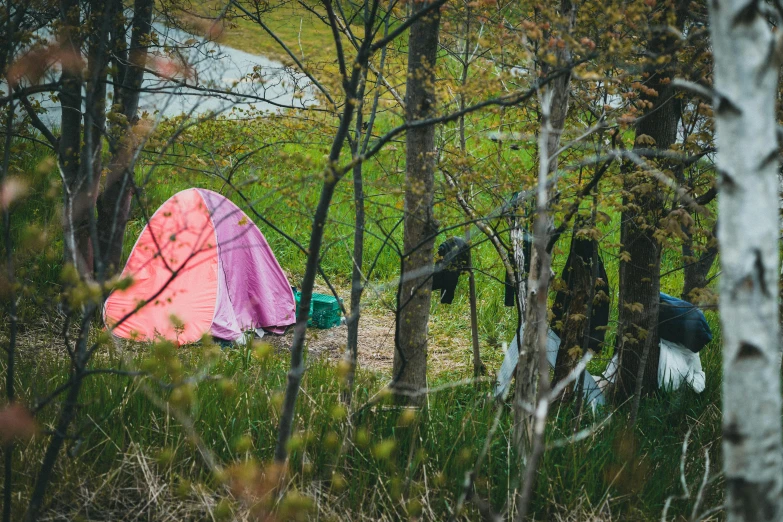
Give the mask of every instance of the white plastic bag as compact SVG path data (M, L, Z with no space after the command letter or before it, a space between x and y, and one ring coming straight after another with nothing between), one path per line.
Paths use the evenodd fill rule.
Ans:
M660 354L658 370L658 387L669 391L679 389L684 382L697 393L703 392L706 386L706 376L703 371L698 353L694 353L680 344L662 340L660 340ZM615 381L617 368L618 354L615 352L604 373L604 379L611 383Z
M661 389L670 390L676 390L685 383L697 393L703 392L706 386L706 376L702 369L699 354L692 352L681 344L660 340L660 357L658 371L658 384Z
M658 373L658 386L663 389L670 390L677 390L684 382L697 393L703 392L706 386L706 376L702 369L699 354L691 351L679 344L661 340ZM594 408L598 405L603 405L605 401L603 391L608 384L615 382L619 354L615 353L603 374L595 377L588 372L584 372L583 391L588 403ZM494 394L496 398L505 398L510 390L510 383L519 359L517 338L516 335L508 347L504 360L498 373ZM547 358L551 366L554 367L560 343L559 338L550 328L547 339Z

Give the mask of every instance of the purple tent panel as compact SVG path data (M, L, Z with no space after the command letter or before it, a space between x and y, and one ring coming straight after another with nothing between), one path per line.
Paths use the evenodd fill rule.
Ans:
M261 232L239 207L221 195L205 189L197 189L207 205L215 230L218 249L218 292L211 332L214 337L230 340L237 340L245 330L260 328L279 334L295 322L295 302L290 284Z

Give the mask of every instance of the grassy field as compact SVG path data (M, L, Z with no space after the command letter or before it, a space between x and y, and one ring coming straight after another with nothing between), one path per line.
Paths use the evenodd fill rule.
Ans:
M83 397L77 436L60 462L50 510L70 519L138 510L138 516L158 520L251 517L244 495L223 488L235 474L259 473L271 459L287 363L287 352L193 346L176 351L132 345L98 355L95 366L136 369L176 359L192 382L169 389L170 377L130 379L103 375L91 377ZM430 396L427 409L414 418L377 397L389 374L361 371L351 417L338 405L342 370L327 359L310 358L300 399L287 494L266 500L266 507L286 516L307 515L326 520L424 518L430 520L446 520L459 498L464 475L484 446L498 406L490 399L490 384L452 386L457 380L471 376L467 294L464 281L454 304L445 307L432 300L431 345L450 352L450 358L430 368L430 386L446 388ZM700 396L688 390L660 394L643 400L636 430L625 429L626 410L600 411L582 421L585 431L576 442L560 444L573 436L570 405L556 407L547 437L551 449L545 453L533 508L538 520L584 520L590 515L613 520L658 520L667 497L680 494L679 475L683 440L690 431L690 448L685 461L686 478L693 491L705 472L705 450L713 463L701 508L719 505L723 488L719 476L720 390L719 328L716 315L707 314L717 339L701 353L708 387ZM209 167L210 174L183 169L187 161L160 168L146 187L145 200L151 210L177 191L192 186L210 187L232 198L254 217L295 285L302 273L303 253L263 222L269 220L300 242L305 242L317 188L321 145L317 133L297 129L301 145L286 144L248 164L234 180L257 213ZM33 152L20 167L38 173L33 195L16 213L15 239L23 243L28 226L49 224L52 240L33 252L20 271L30 283L22 317L32 326L22 336L17 382L27 404L64 380L67 359L58 348L56 317L35 287L57 292L61 246L57 234L56 190L47 198L55 173L36 167L47 163L40 152ZM479 316L482 352L490 377L499 366L503 351L497 345L511 339L515 317L503 305L502 268L487 242L477 246ZM477 492L497 510L511 501L519 480L518 459L510 445L511 411L504 404L486 461L476 478ZM352 190L348 179L341 186L331 212L323 268L341 292L346 291L350 267ZM376 218L368 231L380 235L384 220L399 220L400 171L390 172L382 166L395 163L399 151L391 151L367 168L368 185L375 194L369 210ZM368 293L365 311L370 316L391 303L400 258L372 234L367 244L370 256L380 252L373 282L379 293ZM236 144L248 129L223 122L190 135L174 153L185 157L189 147L217 134L210 145ZM18 457L18 477L29 488L31 463L41 460L43 436L28 444ZM125 241L129 250L145 221L137 207ZM438 204L438 217L444 225L463 219L450 205ZM690 514L694 498L672 502L671 515ZM196 437L210 450L219 469L212 468L194 446ZM676 294L682 280L676 271L661 283L664 290ZM607 243L617 241L617 218L604 226ZM272 139L261 123L249 130L255 141ZM609 274L616 274L617 263L611 250L603 252ZM679 265L678 255L664 257L664 273ZM559 273L567 247L562 245L554 260ZM46 426L56 411L49 406L40 417ZM465 520L477 517L473 504L468 504ZM193 421L192 431L181 420L185 411ZM599 372L606 361L596 361L590 369Z
M65 519L91 520L90 513L117 514L137 509L139 516L166 512L221 513L242 518L247 509L239 494L226 504L222 485L227 477L242 473L243 466L262 466L271 459L287 364L286 354L260 349L220 349L199 345L181 349L175 356L188 374L217 376L188 386L189 396L163 387L150 378L132 380L110 376L93 376L84 390L77 437L61 460L51 509ZM497 411L487 385L448 387L454 381L447 376L432 376L431 387L447 386L429 397L428 407L417 416L393 407L376 395L385 380L373 373L359 372L355 406L349 418L339 403L340 369L322 360L310 360L299 402L288 489L307 497L299 510L329 520L350 519L396 520L422 516L429 520L444 520L456 503L464 477L482 448ZM708 388L701 396L685 390L644 399L636 431L624 429L624 411L599 411L583 420L586 435L580 441L559 445L571 437L570 406L558 407L546 438L552 448L545 454L533 507L538 520L554 520L559 516L584 521L590 513L614 520L657 520L667 496L680 494L679 475L683 440L690 435L684 475L693 492L705 472L704 452L708 450L713 464L701 509L718 505L723 485L718 477L720 361L717 348L711 347L702 352ZM499 510L518 484L518 460L510 446L511 408L502 406L499 427L489 447L489 455L477 478L477 492ZM17 376L28 402L62 380L65 360L30 338ZM98 367L145 368L171 356L163 346L152 351L142 350L103 356L94 363ZM28 464L41 458L41 438L21 449L19 477L28 476ZM196 435L211 452L219 467L212 469L193 445ZM675 500L671 515L690 513L694 500ZM192 433L176 417L185 412L194 420ZM271 500L277 509L288 509L285 497ZM464 519L473 519L477 514L470 505ZM55 413L51 407L41 416L44 421Z
M54 520L250 520L270 510L281 520L448 520L459 501L465 474L488 443L487 457L476 477L476 493L498 511L511 503L519 481L519 459L511 444L512 409L491 399L491 381L502 359L502 344L512 338L516 313L503 306L503 267L487 241L475 246L481 350L489 378L477 386L456 384L472 375L467 287L464 279L451 306L432 301L430 386L436 390L418 415L393 407L381 392L390 372L360 369L351 411L338 404L344 369L326 358L310 357L299 400L286 487L277 495L263 489L270 467L288 362L287 351L261 346L220 349L208 344L180 348L125 344L100 352L93 362L95 368L151 369L154 375L133 378L111 375L92 375L83 391L78 423L60 460L48 510ZM555 404L532 508L537 520L659 520L667 498L674 496L669 519L690 517L701 480L708 473L698 512L721 504L723 485L720 473L720 335L717 314L707 312L716 339L701 353L708 387L700 396L687 389L643 398L638 422L634 430L626 429L627 405L585 416L574 437L571 404ZM195 186L213 189L234 200L262 230L293 285L300 285L305 256L297 245L274 230L278 228L300 245L306 243L334 122L300 113L234 122L211 122L187 132L153 172L151 156L145 156L137 172L143 206L135 205L125 239L127 254L147 220L143 217L179 190ZM67 379L67 358L57 334L62 326L55 306L60 290L62 242L58 223L58 176L44 151L22 147L13 167L31 179L29 198L14 210L13 240L20 248L16 274L22 282L20 353L16 380L22 400L29 405ZM401 241L404 147L397 141L365 166L368 213L367 259L376 259L364 305L366 321L393 308L400 258L395 248ZM474 186L478 211L489 213L536 170L532 152L499 151L482 134L498 125L496 114L471 120L470 146L477 156L501 158L480 168L488 184ZM349 178L339 184L326 233L322 268L346 302L352 262L353 190ZM264 19L290 47L314 62L329 60L331 37L314 15L289 6ZM250 52L280 57L279 49L249 21L240 20L224 35L224 42ZM21 498L26 498L47 437L42 435L20 447L15 463ZM443 227L457 227L437 240L462 233L463 216L440 179L435 212ZM678 252L665 252L661 289L676 296L683 283ZM619 214L611 206L601 242L615 246L619 240ZM602 253L615 293L618 247L609 245ZM556 248L554 264L558 274L566 260L568 236ZM52 404L41 412L41 424L48 429L58 409ZM390 112L379 119L377 133L399 123ZM683 499L679 478L682 469L692 495ZM461 519L477 520L475 504L468 503ZM260 146L266 147L236 168L236 159ZM602 371L610 352L590 365L592 372ZM609 186L601 195L606 205L617 196ZM261 488L249 493L241 486L249 482ZM611 326L615 325L617 298L614 294ZM487 441L496 417L499 428Z
M275 39L282 41L296 56L302 63L321 64L334 61L335 46L330 28L318 16L325 16L321 4L313 4L311 12L296 3L284 2L279 5L263 7L258 12L252 4L243 4L254 17L258 15L274 37L245 13L236 8L228 12L220 31L212 30L220 43L253 54L260 55L279 60L286 64L294 64L293 60ZM224 5L213 1L208 1L196 6L194 11L181 12L176 16L195 31L210 26L206 20L217 15Z

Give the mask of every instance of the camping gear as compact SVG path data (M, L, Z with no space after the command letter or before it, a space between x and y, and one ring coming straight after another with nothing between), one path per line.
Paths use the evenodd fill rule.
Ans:
M505 357L498 372L493 397L505 399L510 390L510 383L518 363L519 353L518 337L516 334L506 351ZM594 409L605 402L601 389L595 379L589 372L585 371L583 375L582 388L585 399L590 407ZM547 359L551 367L554 368L560 344L560 339L550 328L547 333ZM524 325L520 328L520 333L524 336Z
M561 274L561 279L566 282L566 289L557 290L552 308L553 316L551 322L552 328L557 335L561 336L561 328L565 326L564 315L569 309L573 293L582 292L584 296L589 296L591 276L585 283L587 287L575 288L581 284L575 282L571 271L577 269L576 262L584 263L585 269L592 273L592 259L598 244L595 240L588 239L574 238L568 258ZM599 354L602 350L610 313L610 303L608 299L601 299L593 304L590 322L590 330L587 348ZM603 292L609 296L608 277L601 257L597 254L598 264L598 278L601 280L596 282L595 293Z
M661 339L658 373L658 385L660 389L670 391L679 389L685 383L697 393L703 392L706 387L706 376L702 368L699 354L692 351L680 344L671 342ZM604 372L604 378L609 382L614 382L618 363L618 355L616 352Z
M706 376L702 369L699 355L679 344L661 340L658 373L658 387L669 391L676 390L685 383L697 393L701 393L706 388ZM616 352L603 375L597 378L585 370L582 385L583 393L587 404L593 408L605 404L603 389L606 383L614 383L616 375L618 359ZM518 362L519 349L516 335L508 348L503 362L497 376L494 394L495 398L505 398L510 390L510 383ZM551 367L554 368L561 339L550 329L547 338L547 359ZM521 330L524 334L524 325Z
M470 247L464 240L458 237L451 237L439 245L432 280L432 290L441 290L441 303L446 304L452 304L455 290L462 272L469 270L470 262Z
M340 304L335 296L322 294L313 293L312 298L313 311L312 314L312 322L317 328L326 329L340 325L341 321L341 311Z
M473 351L474 375L481 375L483 365L480 360L478 330L478 324L476 300L476 288L475 277L472 266L470 240L470 228L467 228L465 238L451 237L439 245L432 276L432 290L441 290L440 304L452 304L456 287L463 272L467 272L469 276L469 295L471 330L471 335Z
M300 309L301 293L294 287L292 287L292 292L293 290L296 306L296 310L297 316ZM312 325L313 305L313 301L312 298L309 306L308 317L308 326Z
M334 296L325 294L313 293L311 299L308 317L308 326L315 326L320 329L328 329L342 324L340 303ZM294 289L294 294L298 311L302 294Z
M115 336L142 341L164 338L183 344L198 341L205 333L222 340L236 341L243 336L243 331L261 328L278 335L295 322L295 301L289 282L260 230L233 202L210 190L192 188L178 193L165 202L153 215L139 237L122 272L122 278L131 277L133 282L128 288L115 290L106 301L103 311L104 320Z
M687 348L692 352L697 353L712 340L712 333L703 313L691 303L675 298L664 293L660 293L660 298L658 328L660 338L670 342L678 344Z

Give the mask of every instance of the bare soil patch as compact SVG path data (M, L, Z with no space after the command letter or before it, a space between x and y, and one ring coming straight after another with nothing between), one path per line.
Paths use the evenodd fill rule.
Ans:
M394 341L395 329L393 312L370 310L361 315L359 326L359 345L358 362L360 367L391 377L394 353ZM431 328L428 358L428 368L436 374L444 371L455 372L468 371L472 363L471 354L470 333L469 326L458 339L448 335L438 335L437 328ZM325 330L309 328L307 334L307 348L311 356L324 357L335 362L343 358L347 340L347 326L343 325ZM289 350L293 337L293 327L283 336L267 336L263 339L281 350Z

